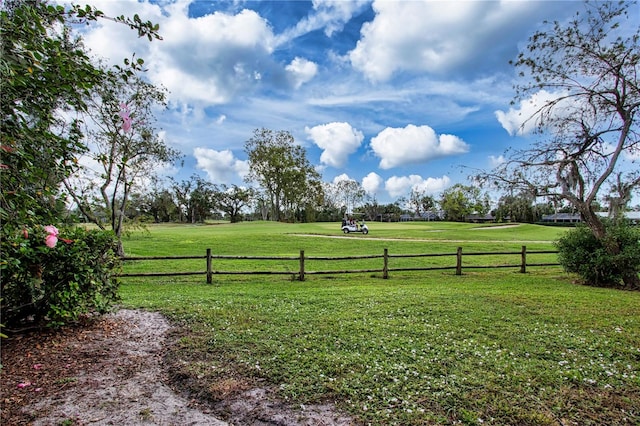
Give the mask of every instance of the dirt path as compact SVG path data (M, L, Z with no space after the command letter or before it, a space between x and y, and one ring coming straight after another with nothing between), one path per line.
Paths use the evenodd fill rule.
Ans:
M121 310L88 325L51 332L12 338L2 342L2 363L0 391L2 395L2 425L174 425L246 425L250 426L271 425L293 426L298 425L349 425L354 423L349 417L341 415L330 405L290 407L275 399L269 389L255 388L230 396L226 401L198 401L172 387L163 357L169 343L166 336L172 325L159 313L128 310Z

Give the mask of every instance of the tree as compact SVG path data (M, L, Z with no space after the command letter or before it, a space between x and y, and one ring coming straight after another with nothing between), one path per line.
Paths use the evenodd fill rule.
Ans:
M250 204L254 197L255 191L251 188L243 188L236 185L228 186L223 184L215 190L214 197L215 208L221 210L226 213L232 223L236 223L242 221L242 209Z
M435 199L431 196L426 195L424 191L413 188L409 196L409 202L413 208L416 216L420 216L425 213L433 209L436 205Z
M125 213L131 192L145 180L153 177L158 166L175 162L180 156L178 152L167 145L157 134L154 124L153 108L157 105L163 107L166 93L136 75L113 74L111 78L93 93L87 101L89 106L87 116L89 123L86 127L87 145L91 147L89 155L93 164L97 164L98 170L87 167L80 168L73 178L65 180L65 187L85 216L102 229L110 228L120 242L126 217ZM124 254L121 242L119 252ZM102 210L106 215L96 214Z
M333 221L340 221L343 217L347 207L341 207L337 190L335 184L326 182L322 182L322 193L323 195L321 203L317 207L318 210L316 220L324 222Z
M247 181L253 180L259 183L269 198L271 219L276 221L280 220L284 209L285 219L292 218L297 208L303 208L304 204L309 200L312 193L317 193L320 187L320 175L308 161L304 149L295 143L293 136L288 131L274 131L263 128L254 130L254 135L245 144L245 150L248 156L249 170Z
M517 194L505 195L500 198L495 213L496 219L499 221L509 220L507 221L530 223L536 222L539 218L534 214L535 210L534 205L535 199L530 193L522 192Z
M105 16L90 6L73 6L69 9L42 1L12 0L0 5L0 176L1 180L0 213L0 251L2 255L0 269L1 319L8 326L50 325L60 324L89 312L105 312L117 298L118 279L113 275L118 263L112 233L70 227L58 229L52 225L64 223L66 216L66 199L60 192L61 182L75 170L77 157L86 150L78 120L66 119L87 111L86 98L109 78L109 73L92 63L80 40L72 37L70 21L85 22ZM133 21L124 17L112 19L137 30L139 34L157 38L158 27L135 16ZM136 71L137 62L118 70L125 75Z
M366 201L364 205L360 209L368 220L375 220L379 218L382 220L381 207L378 203L377 199L373 196L367 195L365 197Z
M548 100L541 103L519 129L523 131L529 126L534 126L540 139L529 147L513 151L506 162L492 172L482 175L501 185L533 192L537 196L568 202L581 214L583 220L596 238L604 242L611 255L620 253L620 244L610 237L605 226L593 207L604 187L617 185L622 192L616 200L626 200L640 185L640 169L632 158L640 151L640 139L638 135L638 111L640 107L640 89L638 85L640 54L640 29L627 14L630 3L598 2L586 4L586 10L567 24L556 22L549 28L537 32L530 38L526 51L520 53L515 63L524 82L516 87L515 101L524 101L532 96L544 94ZM636 272L630 270L624 274L624 283L629 288L640 288L640 280ZM632 33L624 33L624 21L631 23Z
M452 221L464 221L466 216L470 214L475 213L482 215L486 214L489 210L490 205L487 194L483 194L478 187L457 184L444 191L441 197L440 204L446 219Z
M173 183L173 189L180 214L179 221L187 221L191 223L202 222L208 217L215 206L215 197L216 193L214 185L195 174L188 180Z
M353 212L355 208L361 204L366 194L360 183L352 179L343 179L333 184L335 197L340 207L345 207L347 212Z
M137 210L138 214L153 218L154 223L177 221L179 218L178 206L177 206L172 192L167 188L163 186L158 178L154 177L150 180L150 184L141 189L136 198L138 202L134 204L134 197L132 197L131 204L133 209Z
M58 186L70 171L63 159L73 158L85 149L80 141L77 121L66 123L60 110L80 111L85 108L83 97L95 86L103 81L104 73L93 65L78 40L72 39L69 30L56 31L57 26L66 22L64 9L38 3L14 2L6 6L8 10L1 10L0 74L2 87L0 93L1 128L0 133L2 160L2 187L1 212L3 222L9 221L24 225L34 224L42 221L55 222L62 213L63 200L58 197Z

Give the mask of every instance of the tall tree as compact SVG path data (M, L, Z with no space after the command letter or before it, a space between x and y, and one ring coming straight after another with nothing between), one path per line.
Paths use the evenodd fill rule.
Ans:
M144 188L140 188L138 197L139 203L133 206L138 212L141 215L152 217L155 223L175 221L179 219L178 207L172 192L156 177L152 177L148 185Z
M91 106L88 110L86 133L90 150L89 156L95 169L91 167L83 167L73 178L65 180L65 186L85 216L103 229L111 228L120 242L126 217L125 213L132 190L144 180L154 176L157 167L177 161L181 154L169 147L158 135L154 125L154 108L164 105L165 93L136 75L124 75L118 74L108 80L109 84L105 84L95 91L87 102ZM96 213L97 209L107 212L105 217ZM120 243L121 254L125 253ZM99 206L93 201L99 200Z
M464 221L465 217L470 214L475 213L482 215L486 214L489 210L490 206L489 200L487 194L483 194L479 188L475 186L457 184L444 191L441 197L440 204L447 220L454 221Z
M172 187L180 212L179 220L193 223L202 222L208 217L215 206L215 200L216 190L213 184L195 174L187 180L183 180L180 182L174 182Z
M605 187L616 185L624 191L618 199L623 200L640 186L640 170L632 159L640 150L638 111L640 107L640 90L638 83L640 56L640 30L637 25L637 9L629 18L628 7L638 7L636 3L616 2L585 3L585 12L579 14L569 23L554 22L552 26L535 33L530 39L526 50L519 55L515 63L524 81L517 89L515 101L524 101L542 93L550 100L542 102L521 128L534 125L540 137L536 143L524 149L512 151L507 162L485 176L505 186L527 190L550 199L565 200L573 205L596 238L604 242L608 237L606 228L593 206ZM640 287L640 280L636 272L629 270L624 279L629 287ZM617 242L611 241L605 244L612 255L621 250Z
M497 220L501 221L506 220L517 222L533 223L539 219L535 214L535 210L534 205L535 199L530 193L524 192L516 194L504 195L499 199L495 214Z
M353 179L343 179L333 184L334 188L334 194L338 202L340 207L344 206L347 212L354 212L356 207L359 207L362 203L366 194L366 192L360 183Z
M245 144L245 150L248 156L249 168L248 181L256 181L262 187L269 198L271 211L270 219L279 221L283 212L285 219L292 218L296 208L302 207L307 200L311 191L316 191L320 186L320 175L310 163L302 146L296 145L293 136L287 131L274 131L263 128L255 130L253 135Z
M419 216L423 214L432 210L436 206L436 202L434 198L426 194L425 191L413 188L410 193L409 198L409 202L413 208L416 216Z
M252 188L243 188L236 185L229 187L223 184L218 187L214 193L215 207L220 210L226 213L232 223L236 223L242 221L242 209L247 206L252 202L255 192Z
M136 15L133 20L126 17L108 18L101 12L90 6L72 6L68 8L43 1L23 0L6 0L0 7L0 156L2 190L0 200L0 219L21 225L43 222L57 222L62 218L65 201L59 192L61 182L77 167L73 160L85 150L78 121L67 119L86 110L86 98L110 77L104 69L93 63L80 38L73 36L71 23L88 22L104 17L124 24L150 39L159 38L157 25L143 21ZM125 75L135 71L137 62L120 69Z

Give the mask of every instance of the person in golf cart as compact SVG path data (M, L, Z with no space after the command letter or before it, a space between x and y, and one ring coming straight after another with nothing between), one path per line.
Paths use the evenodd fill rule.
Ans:
M351 217L347 218L349 219L345 218L342 221L342 227L347 226L355 226L357 230L359 227L359 226L356 220L355 220Z

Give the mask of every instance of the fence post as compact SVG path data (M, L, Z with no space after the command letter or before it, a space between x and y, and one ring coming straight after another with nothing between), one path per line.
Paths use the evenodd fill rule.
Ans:
M523 245L522 247L521 254L521 265L520 272L522 273L526 273L526 246Z
M456 268L456 275L462 275L462 247L458 247L456 257L457 257Z
M207 247L206 252L206 276L207 284L212 284L212 264L211 249Z
M300 264L299 277L299 281L304 281L305 279L305 269L304 261L305 259L304 254L304 250L300 250Z
M388 249L386 248L384 248L383 267L383 279L388 279Z

